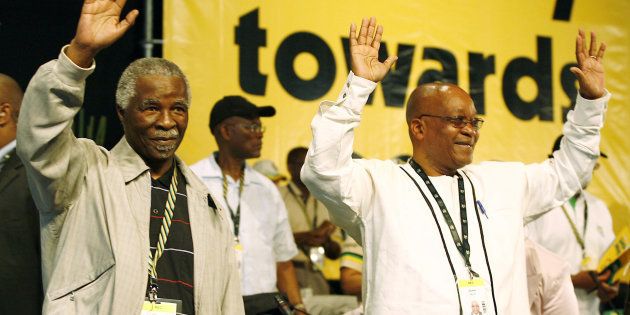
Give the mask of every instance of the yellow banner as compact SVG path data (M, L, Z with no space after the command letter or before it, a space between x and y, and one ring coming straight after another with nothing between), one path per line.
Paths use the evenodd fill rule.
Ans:
M356 133L355 150L364 156L385 159L411 151L404 118L404 105L411 90L420 82L438 80L454 82L471 93L478 111L486 119L475 154L475 160L541 161L549 154L555 138L560 134L564 115L574 99L576 81L568 69L574 61L574 44L578 28L595 31L608 46L605 58L608 90L613 94L607 113L601 148L610 157L603 161L589 190L606 201L614 217L616 230L630 224L630 144L626 131L630 122L629 86L630 54L630 2L622 0L580 1L565 0L547 1L506 1L496 0L474 1L326 1L238 1L234 0L180 1L164 1L164 56L180 65L191 81L193 100L187 134L178 154L189 164L201 159L217 148L208 128L209 113L213 104L224 95L241 95L258 105L271 104L277 108L277 116L262 120L267 127L261 158L272 159L286 174L285 155L293 146L307 146L311 138L310 123L321 100L336 98L348 73L347 36L350 22L360 23L361 17L376 15L385 30L380 54L398 54L399 60L394 70L376 90L364 113L362 124Z

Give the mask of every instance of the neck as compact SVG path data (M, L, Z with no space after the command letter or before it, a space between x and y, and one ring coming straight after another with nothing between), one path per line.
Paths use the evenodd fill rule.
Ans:
M308 198L308 197L310 193L308 189L301 180L297 179L293 179L292 182L294 184L300 189L302 195L305 199Z
M457 169L449 169L435 164L437 163L432 163L431 160L424 155L420 154L414 154L413 159L417 164L421 166L424 172L429 176L442 176L444 175L449 176L453 176L457 174Z
M168 170L172 167L174 159L175 158L170 158L168 159L155 162L146 162L150 169L150 174L153 179L157 179L161 177L168 172Z
M240 178L244 168L245 159L238 158L233 156L225 151L219 150L218 156L216 160L223 173L230 176L234 179Z
M0 148L2 148L12 141L16 138L16 128L14 127L9 126L5 125L0 127Z

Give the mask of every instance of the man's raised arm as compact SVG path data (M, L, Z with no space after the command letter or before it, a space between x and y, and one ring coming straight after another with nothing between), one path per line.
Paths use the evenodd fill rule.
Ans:
M82 150L83 146L74 136L71 129L73 119L82 106L86 79L94 69L93 58L100 50L110 45L123 35L126 30L132 25L138 15L137 9L132 11L120 22L119 17L125 1L97 0L86 0L83 5L75 36L70 45L63 49L58 60L54 60L41 66L30 82L25 94L18 124L17 139L17 151L26 168L33 197L40 211L45 212L60 210L76 192L76 185L85 172L86 160Z
M352 161L354 130L360 122L360 115L369 95L375 88L377 83L383 79L398 57L392 55L383 62L378 62L378 52L383 32L383 26L377 26L375 18L363 19L357 36L357 27L353 23L350 28L350 36L351 72L336 102L326 101L322 102L319 110L312 122L313 137L301 175L302 179L314 196L323 202L329 210L333 222L345 229L353 236L358 236L357 216L360 215L361 204L371 191L371 182L364 169Z
M584 183L590 179L593 168L599 155L600 131L604 122L604 114L611 95L606 91L604 69L602 62L606 48L605 44L598 45L595 34L591 32L591 43L588 47L585 33L581 29L576 39L576 46L575 50L577 66L570 69L577 79L579 84L579 94L577 98L575 108L567 114L567 121L563 128L564 136L561 143L560 150L554 152L554 158L543 163L528 165L528 193L526 209L526 216L531 216L554 207L559 206L581 189Z

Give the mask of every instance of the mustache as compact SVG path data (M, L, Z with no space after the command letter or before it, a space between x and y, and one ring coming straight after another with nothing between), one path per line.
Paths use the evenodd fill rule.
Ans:
M176 129L172 129L167 131L163 130L156 130L154 134L153 133L153 137L168 138L175 138L179 137L179 131Z

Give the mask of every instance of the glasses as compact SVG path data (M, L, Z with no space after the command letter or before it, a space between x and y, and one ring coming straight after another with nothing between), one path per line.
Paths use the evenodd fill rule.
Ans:
M263 133L266 131L266 127L262 125L258 124L236 124L236 126L239 126L243 128L251 133Z
M479 130L482 126L484 122L483 118L478 118L468 119L461 116L441 116L435 115L423 114L418 117L421 118L425 116L429 117L438 118L448 122L456 128L460 129L464 127L469 124L473 127L474 130Z

